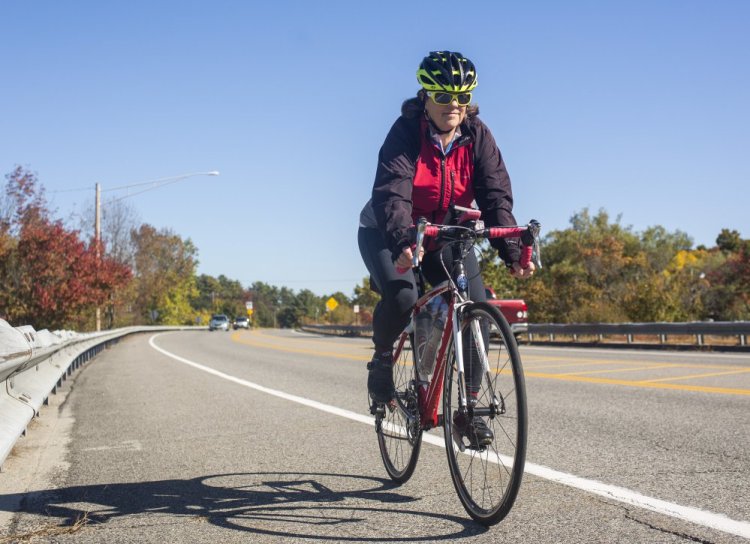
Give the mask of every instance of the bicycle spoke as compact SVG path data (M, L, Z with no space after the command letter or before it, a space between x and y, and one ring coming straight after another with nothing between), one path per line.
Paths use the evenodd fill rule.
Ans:
M401 349L394 361L393 376L396 393L394 400L383 407L384 411L378 431L378 442L381 454L386 470L391 478L398 483L403 483L410 478L416 465L421 445L421 431L413 425L413 415L409 416L409 410L416 410L416 394L412 378L414 371L414 366L411 359L413 353L412 349ZM406 337L404 348L409 348L410 338Z
M525 396L520 361L510 328L495 309L483 303L472 304L460 326L468 340L460 349L464 349L467 390L467 398L472 399L467 412L459 417L459 383L453 360L447 365L444 404L446 442L449 446L447 453L455 487L466 510L476 520L486 524L496 523L506 515L512 506L519 488L525 458L526 424ZM483 434L483 442L469 436L461 437L463 449L452 438L455 421L461 421L461 425L485 424L491 433L487 444L488 435ZM481 382L477 382L475 370L484 364L488 365L481 374ZM491 338L487 344L476 337L481 329L483 338ZM448 357L454 357L456 346L452 346ZM487 348L486 357L475 350Z

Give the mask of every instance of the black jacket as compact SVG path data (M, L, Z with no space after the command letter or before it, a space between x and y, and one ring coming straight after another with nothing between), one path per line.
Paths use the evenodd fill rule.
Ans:
M505 226L517 224L512 212L513 200L510 180L500 152L490 131L484 123L476 117L466 119L461 126L461 135L446 156L435 146L422 145L430 137L428 128L420 116L401 116L395 121L380 150L372 197L372 205L379 228L385 233L386 243L396 257L403 248L412 243L410 228L417 218L413 216L414 208L425 209L425 203L412 201L412 191L420 153L437 153L445 161L451 161L452 154L469 150L472 163L471 188L486 226ZM517 240L496 239L491 242L506 263L517 261L521 255Z

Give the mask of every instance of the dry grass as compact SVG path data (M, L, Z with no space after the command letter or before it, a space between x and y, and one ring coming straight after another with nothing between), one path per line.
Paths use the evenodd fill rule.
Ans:
M37 530L25 533L0 537L0 544L32 543L35 538L47 537L61 535L74 534L80 531L89 521L88 512L84 512L83 514L77 517L73 524L66 526L49 525Z

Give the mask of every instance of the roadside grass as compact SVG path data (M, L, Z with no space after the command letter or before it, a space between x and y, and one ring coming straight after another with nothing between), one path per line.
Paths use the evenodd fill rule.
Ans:
M77 517L75 521L70 525L65 526L51 525L47 525L39 529L25 533L15 534L0 537L0 544L11 544L32 542L36 538L49 537L53 536L73 534L77 533L87 525L90 521L88 515L88 511Z

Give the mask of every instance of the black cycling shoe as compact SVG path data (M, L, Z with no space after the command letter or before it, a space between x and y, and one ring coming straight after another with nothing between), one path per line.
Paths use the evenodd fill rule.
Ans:
M376 353L371 361L367 364L368 374L368 379L367 383L369 396L377 403L388 403L395 395L395 391L392 372L393 364L392 353L378 354Z
M454 416L454 425L460 436L468 439L470 444L469 448L476 449L481 449L493 443L494 435L481 417L475 416L470 420L457 412Z

